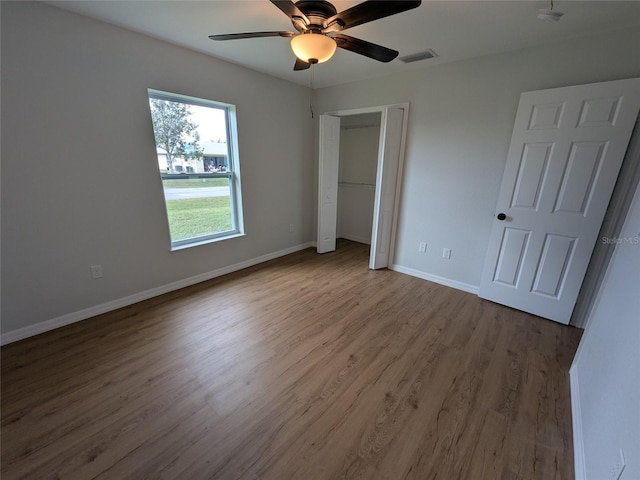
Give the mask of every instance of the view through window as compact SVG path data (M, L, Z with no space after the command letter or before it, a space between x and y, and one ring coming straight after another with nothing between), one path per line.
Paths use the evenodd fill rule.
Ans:
M179 248L236 235L242 232L239 172L236 135L235 110L233 105L158 91L149 90L149 101L156 146L157 161L163 186L172 248Z

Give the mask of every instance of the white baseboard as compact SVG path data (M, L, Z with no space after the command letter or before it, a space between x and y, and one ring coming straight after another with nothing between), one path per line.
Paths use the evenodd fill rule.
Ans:
M371 244L371 238L369 237L361 237L348 234L344 234L342 233L337 236L337 237L356 242L369 245Z
M88 308L5 333L0 337L0 345L4 345L46 332L54 329L80 321L142 301L236 271L308 248L313 246L313 242L306 243L268 254L178 281Z
M393 264L388 267L388 268L395 271L406 274L426 280L470 293L477 295L480 287L469 284L430 274L417 270L399 265Z
M575 363L569 370L570 380L570 392L572 415L573 445L574 455L574 460L575 480L586 480L586 473L584 451L584 446L580 400L579 389L578 372Z

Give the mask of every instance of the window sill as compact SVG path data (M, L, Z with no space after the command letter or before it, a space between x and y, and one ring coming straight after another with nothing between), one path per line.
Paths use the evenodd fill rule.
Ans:
M230 235L221 237L207 239L193 242L176 246L172 246L170 250L173 251L177 251L186 249L207 244L218 242L226 240L245 236L245 233L235 233Z

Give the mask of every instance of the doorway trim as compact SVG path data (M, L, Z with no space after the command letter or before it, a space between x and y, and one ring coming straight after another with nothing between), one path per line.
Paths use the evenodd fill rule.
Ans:
M334 111L328 111L321 114L336 117L345 117L363 114L376 113L380 113L383 118L386 112L391 109L400 109L403 111L399 155L396 172L395 186L394 203L391 224L391 235L389 247L389 269L393 264L393 260L395 252L395 248L399 210L405 155L409 113L409 102L374 106ZM376 173L376 192L379 191L381 179ZM377 170L380 166L380 156L384 153L378 150L378 161ZM383 139L384 129L381 128L379 141ZM320 214L320 205L318 202L317 209L318 216ZM379 202L379 197L377 194L375 202ZM317 187L320 183L320 178L318 178ZM320 144L319 153L322 149L322 145ZM318 168L318 175L322 174ZM319 156L319 166L321 161Z

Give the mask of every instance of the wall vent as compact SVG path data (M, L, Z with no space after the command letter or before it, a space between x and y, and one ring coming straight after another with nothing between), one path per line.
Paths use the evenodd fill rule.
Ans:
M419 61L439 57L432 49L428 49L421 52L416 53L405 56L399 58L402 62L406 63L410 63Z

